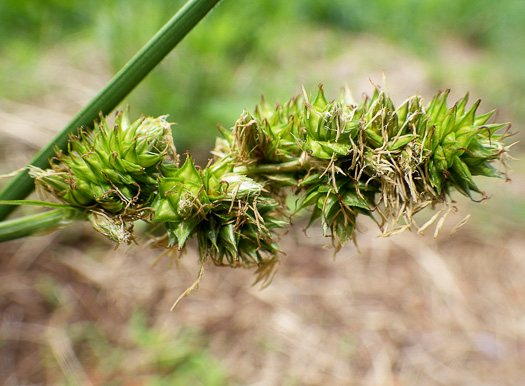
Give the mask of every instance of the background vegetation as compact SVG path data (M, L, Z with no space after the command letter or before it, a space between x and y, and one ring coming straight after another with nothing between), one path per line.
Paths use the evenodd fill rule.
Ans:
M144 250L108 252L108 244L80 225L72 230L12 244L2 250L0 357L11 359L0 366L0 375L12 384L37 382L140 384L227 384L231 383L292 384L344 384L345 377L373 384L384 382L421 383L502 382L483 369L489 366L507 374L504 382L520 384L519 363L525 361L525 332L522 317L525 311L525 288L518 278L525 273L523 234L525 229L524 168L522 162L511 162L513 184L480 185L494 195L487 205L475 207L458 197L461 213L472 212L472 222L452 238L431 239L406 235L394 240L375 240L366 230L360 239L361 255L348 246L334 264L317 237L305 241L299 229L286 237L284 264L272 288L261 292L250 288L250 273L211 270L201 287L175 314L167 313L171 302L190 284L196 271L191 255L181 262L181 271L150 268L156 253ZM244 107L252 109L263 92L268 100L287 100L304 86L310 91L323 82L328 95L336 96L341 85L350 85L356 99L372 90L369 80L387 87L398 104L417 91L428 99L437 89L452 88L452 99L470 91L473 98L483 98L482 110L498 108L500 121L513 121L517 141L525 115L525 2L518 0L477 0L340 0L325 2L313 0L261 1L224 0L122 104L131 106L133 116L170 114L178 151L190 150L204 164L217 134L216 124L232 125ZM77 112L134 53L182 5L184 1L127 1L3 0L0 6L0 175L19 168ZM514 146L513 157L522 158L523 145ZM307 372L294 356L311 364ZM445 348L439 342L454 342Z

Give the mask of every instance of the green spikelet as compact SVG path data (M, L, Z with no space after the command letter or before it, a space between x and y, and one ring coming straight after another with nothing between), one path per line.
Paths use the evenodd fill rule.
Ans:
M332 238L334 245L338 246L353 238L357 213L373 214L380 225L388 224L386 231L400 223L402 230L412 224L414 215L427 206L448 201L451 193L456 190L474 199L473 191L485 197L474 181L474 176L504 177L493 165L494 160L502 161L507 149L502 142L507 134L496 134L509 124L487 124L494 112L476 116L479 101L467 108L468 97L463 98L452 107L447 106L448 91L438 93L426 108L420 96L411 97L397 109L387 94L379 88L359 105L350 104L344 94L338 100L328 101L321 85L312 103L306 92L283 106L277 105L273 111L265 102L256 108L253 116L247 111L230 131L222 129L225 136L219 158L232 153L239 164L249 165L246 172L258 181L268 181L267 165L285 161L281 154L295 156L298 172L289 173L298 184L300 208L312 207L312 221L320 218L324 234ZM358 205L345 205L345 200ZM292 115L286 118L283 109ZM312 176L317 176L317 181L312 182ZM286 150L282 149L281 144L286 144Z
M222 157L232 154L236 163L247 165L255 163L279 163L289 161L300 155L302 151L295 140L299 129L299 118L303 107L300 98L293 98L284 105L276 104L274 110L270 109L263 97L261 104L255 107L254 115L245 110L231 129L219 128L226 140L219 140L214 153Z
M197 233L202 260L210 257L215 264L236 267L260 266L265 264L268 258L273 259L279 250L274 238L274 231L285 224L273 215L279 211L277 202L264 194L262 185L247 176L233 172L233 165L223 160L209 166L203 170L197 170L192 159L189 155L181 169L173 167L163 169L164 177L159 178L159 191L152 205L153 212L152 221L165 224L167 230L168 246L183 249L188 239Z
M142 208L149 203L152 195L157 189L157 178L159 174L159 168L166 156L175 157L170 126L165 117L153 118L142 118L130 124L126 112L118 112L114 125L110 126L106 118L102 118L93 131L82 131L70 139L68 154L59 154L52 160L50 169L44 170L32 167L31 172L39 189L49 192L61 201L93 213L88 217L96 229L107 236L113 233L108 230L110 218L120 225L123 217L136 218ZM128 241L129 237L118 237L108 236L113 239Z
M202 257L210 257L215 264L236 267L242 267L261 266L267 264L274 259L280 250L274 238L276 230L286 225L286 221L280 220L276 217L279 205L275 200L261 196L237 200L223 200L218 202L210 214L208 220L200 224L198 235L200 253Z
M51 168L44 171L36 168L31 169L37 185L68 204L85 208L100 208L108 212L116 214L139 207L148 200L150 196L157 188L156 180L159 173L158 168L167 155L174 156L170 126L165 117L155 118L142 118L130 124L126 113L119 112L116 117L114 126L110 127L106 118L102 118L93 131L82 131L70 140L68 154L59 154L51 163Z
M486 197L473 180L473 176L480 175L491 177L504 177L504 174L496 171L490 161L501 159L506 150L501 141L509 134L495 134L509 124L487 124L488 120L495 114L491 112L477 117L476 112L480 104L480 100L476 101L467 111L468 94L451 108L446 105L448 92L437 94L427 109L428 119L428 125L433 128L431 143L431 152L427 158L426 165L431 187L435 189L437 195L449 194L452 188L474 199L473 192L479 193L482 198Z
M199 221L204 217L211 207L211 202L206 191L201 174L195 167L192 157L188 156L184 164L181 168L163 168L164 177L159 178L159 190L152 204L153 212L152 221L165 223L168 231L169 241L169 247L176 245L179 249L183 248L187 240L192 234Z
M352 140L358 133L357 126L351 124L356 110L351 106L347 106L343 100L330 102L326 100L321 84L315 101L311 104L306 99L304 110L301 121L306 130L302 136L298 134L301 141L301 147L311 156L315 158L329 160L335 158L345 157L349 155L353 148Z
M300 182L300 187L305 190L297 205L297 211L313 207L307 228L320 218L324 236L330 237L336 252L349 241L354 240L358 214L364 214L373 218L371 210L374 206L374 190L371 191L363 184L357 189L354 182L346 176L341 174L321 174L317 173L309 176Z

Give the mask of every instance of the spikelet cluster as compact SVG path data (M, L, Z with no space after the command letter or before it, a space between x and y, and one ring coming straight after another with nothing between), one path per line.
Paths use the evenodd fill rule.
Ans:
M277 231L286 226L292 212L310 211L309 225L319 222L325 236L330 238L336 251L349 241L354 240L359 215L370 216L387 235L414 226L414 215L426 207L450 201L452 192L457 191L475 200L487 197L474 180L474 176L505 178L505 173L498 171L496 161L504 161L509 147L504 144L509 124L489 123L495 112L478 115L479 100L469 107L467 96L451 106L447 104L448 91L438 93L427 106L420 96L414 96L396 108L387 94L377 87L371 97L356 105L344 91L338 100L328 101L321 85L314 99L305 92L284 104L271 107L263 100L252 113L245 109L232 128L219 127L222 134L212 152L214 157L205 168L198 168L189 154L180 167L166 117L142 119L130 124L124 114L118 114L113 128L103 118L93 132L83 132L71 139L68 154L58 154L48 170L32 169L37 185L65 202L82 210L98 231L119 242L130 241L133 222L139 220L162 226L166 233L155 241L164 247L183 250L191 237L197 237L201 260L211 259L215 264L236 267L259 267L259 272L267 274L266 268L274 266L278 256ZM296 196L296 207L290 211L285 204L290 193Z
M166 158L171 159L175 156L170 126L165 117L153 118L142 118L130 124L127 112L119 112L112 127L103 116L92 131L80 130L78 135L71 137L67 154L58 153L50 163L52 168L45 170L33 167L30 172L38 188L51 193L60 200L73 206L86 210L88 218L97 230L118 242L129 241L130 235L126 223L140 217L143 207L148 205L157 190L157 181L160 166Z
M200 254L203 259L210 257L215 264L236 267L243 267L263 265L275 258L279 250L274 238L275 230L284 226L285 222L276 217L279 205L276 200L263 192L263 185L244 175L233 172L233 165L225 160L213 164L203 170L196 169L192 158L188 155L182 167L163 167L163 177L159 178L159 190L152 204L152 221L164 223L167 233L168 247L184 248L188 239L197 234Z
M336 249L353 238L358 213L373 217L386 234L410 227L414 222L413 216L427 206L450 201L450 196L455 189L473 199L487 198L472 179L477 175L504 178L505 174L495 169L494 160L504 161L508 148L502 142L508 135L508 124L488 123L495 111L480 115L476 114L480 100L468 107L468 95L450 107L446 104L449 91L439 92L426 107L419 95L410 98L397 108L385 92L377 88L371 98L367 98L359 105L353 104L345 91L338 100L328 102L321 85L316 97L312 100L306 95L294 98L286 104L270 109L263 99L253 115L245 110L231 130L222 129L226 139L219 141L215 153L222 157L232 153L236 162L247 166L248 173L259 181L269 181L274 184L295 185L299 201L298 209L310 208L312 212L310 224L320 218L324 235L331 237ZM300 164L294 172L288 172L280 177L265 172L273 164L277 170L289 170L293 159Z

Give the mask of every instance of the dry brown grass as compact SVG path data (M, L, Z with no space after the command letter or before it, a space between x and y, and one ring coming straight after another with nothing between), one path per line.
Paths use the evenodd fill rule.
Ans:
M324 249L315 229L310 231L311 238L305 239L299 226L283 239L286 256L272 284L264 290L251 286L254 277L247 271L208 267L198 289L180 303L174 312L168 312L172 302L192 283L199 267L193 250L180 261L179 268L168 269L168 258L152 269L157 252L140 248L112 251L80 225L63 235L53 235L5 244L1 259L0 293L2 316L0 331L2 339L0 376L9 384L50 383L57 378L57 368L81 384L101 384L104 380L95 376L80 347L75 350L66 329L68 325L83 320L93 320L116 345L127 341L126 323L134 309L147 310L153 326L175 339L180 329L187 325L196 327L207 335L208 347L227 370L232 381L241 384L275 385L288 384L313 385L329 384L412 385L517 385L525 382L522 366L525 361L525 241L520 232L495 235L491 240L477 238L467 227L452 237L440 236L438 240L409 233L386 239L366 231L359 235L360 253L348 246L333 261L331 250ZM121 380L128 380L140 375L133 363L140 360L130 355ZM52 353L57 366L42 361L43 352Z

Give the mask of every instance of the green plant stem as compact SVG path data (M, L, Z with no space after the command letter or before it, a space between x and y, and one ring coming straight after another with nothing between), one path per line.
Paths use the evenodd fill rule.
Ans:
M37 206L53 208L55 208L76 209L76 208L70 205L66 204L54 203L42 201L32 200L0 200L0 205L12 205L16 206L20 205L33 206Z
M11 220L0 222L0 242L8 241L46 232L71 224L73 222L84 219L79 212L66 209L57 209L48 211Z
M110 81L53 139L50 143L39 151L30 164L42 168L48 167L48 160L54 156L56 148L66 152L69 135L76 129L80 127L91 127L100 114L107 115L134 89L151 70L159 64L162 60L220 0L189 0L155 35ZM26 198L34 190L34 183L28 174L27 167L8 183L0 193L0 200L14 200ZM0 221L4 220L16 207L0 205Z

